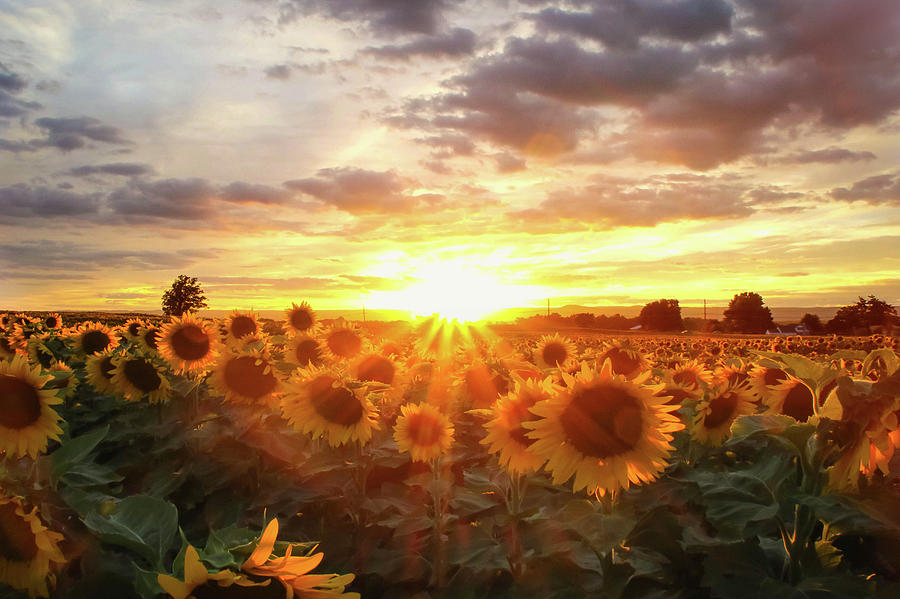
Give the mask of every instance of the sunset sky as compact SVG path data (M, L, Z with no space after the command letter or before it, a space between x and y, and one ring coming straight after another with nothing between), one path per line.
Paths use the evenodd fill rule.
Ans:
M0 309L159 309L161 292L181 273L199 277L213 309L277 309L305 299L317 308L404 308L462 291L469 301L504 306L640 304L660 298L678 298L683 305L726 303L736 292L757 291L772 306L845 305L868 293L900 305L900 3L896 0L632 0L545 2L538 0L248 0L227 2L188 0L0 1Z

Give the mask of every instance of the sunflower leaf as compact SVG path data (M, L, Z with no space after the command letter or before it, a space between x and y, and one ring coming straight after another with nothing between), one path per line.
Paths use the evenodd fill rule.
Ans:
M81 436L64 440L61 446L51 454L51 463L50 482L54 489L63 476L87 457L107 435L109 431L108 425Z
M163 560L175 537L178 526L178 510L174 505L166 501L146 495L137 495L123 499L118 503L116 512L107 517L97 513L90 513L83 520L86 526L96 533L101 541L128 549L143 557L160 571L165 571Z

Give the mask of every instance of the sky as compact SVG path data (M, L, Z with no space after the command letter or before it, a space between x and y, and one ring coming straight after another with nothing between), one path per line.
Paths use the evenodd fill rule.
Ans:
M740 291L759 292L769 306L838 306L870 294L900 306L900 2L889 0L631 0L548 2L537 0L154 0L0 0L0 308L28 310L158 310L162 292L182 273L198 277L213 309L280 309L305 299L317 309L394 308L429 312L434 304L462 301L479 306L630 305L674 297L684 305L723 304Z

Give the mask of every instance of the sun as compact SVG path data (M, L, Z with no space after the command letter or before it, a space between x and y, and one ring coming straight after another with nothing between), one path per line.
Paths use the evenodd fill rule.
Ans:
M436 262L423 265L412 273L411 277L415 282L402 290L394 291L374 291L367 304L373 307L408 310L413 317L428 317L436 314L449 321L474 322L481 320L505 308L521 306L526 300L520 287L501 283L493 274L464 264L452 262Z

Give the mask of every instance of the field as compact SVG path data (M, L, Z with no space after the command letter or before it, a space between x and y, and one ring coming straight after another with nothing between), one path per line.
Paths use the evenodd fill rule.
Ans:
M897 597L900 593L900 360L893 337L779 337L623 335L468 326L432 319L408 326L318 320L305 303L286 312L283 320L260 321L251 313L234 313L222 320L148 318L138 315L5 315L0 322L0 597L287 597L442 598L691 597Z

